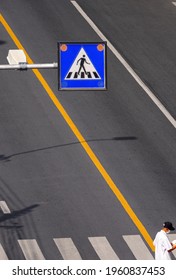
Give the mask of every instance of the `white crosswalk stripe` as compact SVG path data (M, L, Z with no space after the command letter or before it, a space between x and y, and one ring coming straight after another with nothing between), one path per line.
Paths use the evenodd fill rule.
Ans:
M11 213L11 212L7 205L5 201L0 201L0 207L2 211L4 214L8 214Z
M39 245L38 245L36 240L34 239L30 239L32 240L18 240L18 242L21 248L26 259L27 260L43 260L45 259L39 247Z
M8 258L1 244L0 245L0 260L8 260Z
M78 251L71 238L54 238L54 241L60 252L64 260L80 260L82 259Z
M118 260L119 258L116 254L106 238L107 237L101 236L103 237L90 237L88 238L90 242L97 254L101 260Z
M152 254L150 252L142 239L140 235L123 235L123 238L129 247L133 254L137 260L152 260L153 258Z

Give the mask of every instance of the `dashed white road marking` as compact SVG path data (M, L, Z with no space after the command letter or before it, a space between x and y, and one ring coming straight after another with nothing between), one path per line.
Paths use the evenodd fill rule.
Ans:
M8 214L11 213L11 212L7 205L5 201L0 201L0 207L4 214Z
M127 62L115 48L107 38L99 29L95 24L88 16L79 5L76 1L71 1L71 2L82 16L92 28L103 41L107 41L107 45L112 52L136 81L138 84L146 93L160 110L175 128L176 128L176 121L166 108L164 106L154 94L145 84L132 68Z
M90 242L97 254L101 260L119 260L119 258L116 254L106 238L107 237L101 236L103 237L90 237L88 238Z
M8 260L8 258L1 244L0 245L0 260Z
M123 235L123 238L134 255L137 260L150 260L154 259L152 255L145 244L140 235Z
M43 260L45 259L38 245L36 240L35 239L31 239L29 240L18 240L18 242L21 248L26 259L27 260Z
M60 252L64 260L80 260L82 259L78 251L71 238L54 238L54 241Z

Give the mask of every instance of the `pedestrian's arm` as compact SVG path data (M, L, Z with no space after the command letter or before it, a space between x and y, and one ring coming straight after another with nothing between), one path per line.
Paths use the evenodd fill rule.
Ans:
M174 250L175 248L176 250L176 244L172 244L171 242L172 248L169 250L167 251L170 252Z

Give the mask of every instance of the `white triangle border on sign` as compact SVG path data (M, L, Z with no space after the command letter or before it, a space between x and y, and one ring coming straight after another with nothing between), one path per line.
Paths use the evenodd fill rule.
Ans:
M98 72L87 54L83 47L82 47L74 60L66 75L64 80L101 80L101 78ZM81 64L81 57L82 59L84 55L85 57L85 61L84 66L85 68L82 67L80 72L78 75L79 69L81 67L80 62ZM86 70L86 74L85 72L84 70ZM83 73L85 74L81 74L81 72Z

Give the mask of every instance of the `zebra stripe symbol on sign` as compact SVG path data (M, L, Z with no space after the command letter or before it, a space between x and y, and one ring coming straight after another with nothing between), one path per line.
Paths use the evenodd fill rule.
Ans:
M84 48L81 48L72 65L67 74L65 78L65 80L78 80L90 79L94 80L101 79L101 78L98 72L95 68L89 57L85 51Z

